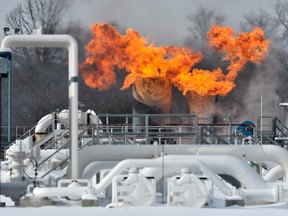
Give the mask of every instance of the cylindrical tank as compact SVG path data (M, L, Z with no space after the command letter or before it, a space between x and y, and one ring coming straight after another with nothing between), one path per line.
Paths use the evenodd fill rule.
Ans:
M170 113L171 109L172 101L172 86L169 80L159 77L155 77L151 78L137 78L133 86L133 88L132 93L134 98L138 101L150 107L155 107L160 108L162 114L163 113Z
M172 85L169 80L161 77L146 78L142 78L138 77L132 87L132 94L135 100L133 111L134 114L167 114L171 113L172 101ZM133 122L137 124L144 124L144 119L134 118ZM157 123L163 124L170 120L167 119L157 119Z
M188 109L190 114L194 114L198 116L198 119L199 117L198 123L209 123L213 122L216 114L216 97L214 96L203 96L194 91L188 91L187 94Z

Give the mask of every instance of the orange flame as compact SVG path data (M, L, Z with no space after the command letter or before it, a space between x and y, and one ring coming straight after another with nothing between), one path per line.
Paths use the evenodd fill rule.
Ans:
M208 37L210 40L210 45L225 54L223 60L231 63L227 68L228 74L224 75L223 71L219 68L212 71L204 70L193 68L204 56L200 53L194 53L189 47L161 46L156 47L153 43L149 44L147 40L139 35L135 30L128 29L125 35L119 34L115 28L108 24L95 24L92 28L92 39L86 47L87 52L85 62L81 64L81 68L85 82L90 87L105 90L114 85L116 81L115 66L119 69L124 69L128 74L121 89L125 89L134 84L137 78L164 78L169 80L172 84L176 86L185 94L189 91L194 91L201 95L207 95L211 96L218 95L225 95L235 87L234 81L239 71L243 68L247 61L251 61L257 63L264 58L268 50L269 41L265 39L264 33L260 28L256 28L250 33L242 33L233 38L234 33L232 29L228 27L221 27L214 25L208 33Z
M256 27L251 33L241 32L237 37L233 38L234 32L230 27L220 27L216 25L213 25L212 29L208 32L208 36L210 40L210 45L217 49L221 52L226 52L226 56L222 59L231 62L227 69L229 72L226 77L229 81L234 81L238 73L245 65L249 61L256 63L259 63L266 55L268 51L269 41L265 39L264 33L262 29Z

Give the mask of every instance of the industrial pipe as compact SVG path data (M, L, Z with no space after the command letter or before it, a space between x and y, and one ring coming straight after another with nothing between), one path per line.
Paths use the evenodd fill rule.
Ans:
M283 177L285 174L282 167L279 165L278 165L274 167L266 173L263 177L264 180L271 182L276 181Z
M98 161L90 164L89 164L83 172L83 178L88 180L90 179L97 173L101 170L108 169L113 169L117 164L117 162L115 161ZM196 160L197 162L197 164L200 170L207 175L222 192L227 195L231 195L231 188L227 187L227 185L223 183L223 182L219 177L218 175L217 175L212 171L202 162L198 160Z
M235 157L229 156L201 156L193 157L185 155L181 156L176 156L172 155L164 158L164 164L166 173L169 172L169 176L170 175L177 172L176 171L184 167L189 168L195 173L201 173L206 172L205 174L210 175L208 174L212 172L207 172L208 166L214 173L221 174L227 174L232 176L236 179L240 181L245 187L253 189L256 188L263 188L268 189L270 188L267 184L257 173L241 160ZM94 187L96 194L106 189L111 183L113 178L121 173L125 169L133 167L139 168L146 167L143 171L141 172L147 176L151 176L155 177L156 181L162 177L162 172L158 171L163 167L163 161L161 157L157 159L130 159L124 160L117 164L101 182ZM147 167L152 167L157 169L151 169ZM207 165L207 167L204 166L203 163Z
M6 37L2 41L1 46L1 50L5 50L12 47L59 47L68 49L69 60L69 67L68 65L69 73L68 79L69 85L69 105L70 113L69 117L71 149L71 179L78 179L78 144L77 146L78 138L78 122L77 118L78 106L78 45L76 41L72 36L68 35L11 35Z
M217 187L221 191L228 196L240 195L248 198L252 198L256 197L264 200L273 202L280 201L288 201L288 194L286 189L280 187L275 184L269 184L262 179L256 172L243 161L241 159L231 156L222 155L214 156L202 156L180 155L169 155L164 157L165 175L169 175L179 173L179 170L183 168L189 168L194 173L202 173L208 177ZM162 172L158 171L163 168L163 158L162 157L155 159L130 159L124 160L119 163L106 175L102 181L95 186L92 186L96 194L98 194L106 189L111 184L113 179L124 171L125 169L134 167L137 168L145 168L140 172L148 177L151 176L155 177L156 182L162 177ZM79 186L66 188L67 187L49 188L36 188L32 191L35 196L45 197L50 196L58 196L79 197L89 190L89 187L83 187ZM246 189L241 189L237 190L234 188L229 188L217 177L217 173L227 174L232 176L241 182Z
M33 189L33 195L39 197L52 197L56 196L65 197L81 197L88 189L88 187L82 187L78 186L80 187L72 187L74 188L68 187L37 187Z
M288 151L276 145L217 145L217 149L212 145L167 145L163 146L145 145L94 145L92 146L88 146L79 152L79 176L81 176L85 168L91 163L97 161L119 161L127 159L150 159L155 157L155 152L158 152L159 157L161 152L167 155L228 155L233 156L250 161L258 162L273 161L280 165L283 169L287 182L288 180ZM71 175L68 171L67 176ZM156 147L158 151L154 151Z
M186 155L167 155L163 159L163 161L161 157L157 160L161 160L162 167L158 168L147 168L143 169L143 173L147 176L154 176L156 180L162 178L162 173L160 169L164 167L164 171L165 175L170 175L175 173L175 167L170 165L169 166L170 161L187 161L187 162L195 160L201 161L203 163L202 166L197 164L198 169L195 168L197 167L193 167L192 173L199 173L207 172L203 174L210 174L206 170L208 169L217 174L226 174L232 176L240 182L244 186L251 189L258 188L267 188L267 183L251 167L247 165L247 163L237 157L225 155L218 155L214 156L210 155L209 156L201 155L196 156ZM204 163L206 165L206 169L205 169Z

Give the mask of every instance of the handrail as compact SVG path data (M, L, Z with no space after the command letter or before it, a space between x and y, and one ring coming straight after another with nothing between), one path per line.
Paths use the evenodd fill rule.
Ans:
M264 133L262 132L264 131L258 130L257 129L257 133L261 133L259 134L265 137L265 138L269 140L269 141L275 145L279 145L280 144L276 142ZM263 144L262 142L261 144Z
M55 151L50 155L42 161L39 163L38 162L38 166L41 166L43 164L56 154L65 147L68 146L69 142L70 144L70 139L66 141L64 145L62 145Z
M70 155L68 156L62 161L54 167L50 169L39 178L41 178L45 177L47 175L57 168L65 163L69 160L70 156ZM62 149L69 144L70 140L70 139L66 142L65 146L58 151L58 149L43 161L39 164L37 165L39 166L43 164L49 159L57 153ZM77 134L80 135L86 131L90 127L86 127L88 128L85 128L85 130L79 132L81 133ZM88 145L88 142L86 145L82 146L79 149L78 147L78 151L79 151L84 148L84 147ZM79 138L78 143L78 145L81 140Z
M67 139L65 143L63 144L65 145L62 145L55 151L49 156L39 163L38 166L41 166L43 164L52 157L65 147L68 146L71 141L69 140L71 139ZM86 128L85 129L80 131L78 134L78 136L84 133L88 128L88 127ZM79 144L79 139L78 142Z
M281 120L279 118L275 117L275 125L278 130L281 131L281 129L277 126L277 122L281 123L282 124ZM287 134L283 132L286 131L284 130L288 131L288 128L283 124L284 131L282 131L282 135L285 137L287 137Z
M215 137L216 137L216 139L220 141L221 142L223 143L221 144L229 144L227 141L213 131L212 132L211 128L209 128L206 126L202 126L204 130L208 131L210 133Z
M31 136L31 131L34 130L35 130L36 126L36 125L33 127L17 139L17 140L21 140L27 137L27 136ZM15 140L12 142L4 148L4 152L6 152L6 150L14 144L16 143L16 140ZM34 131L32 135L35 135Z
M45 151L47 148L48 150L50 146L51 146L61 139L66 135L69 134L69 130L65 130L63 131L59 134L58 134L57 138L52 140L49 144L44 147ZM52 131L51 133L53 133Z
M69 160L70 156L67 157L62 161L54 167L50 169L45 173L38 178L43 178L50 173L56 169L60 166L67 162Z

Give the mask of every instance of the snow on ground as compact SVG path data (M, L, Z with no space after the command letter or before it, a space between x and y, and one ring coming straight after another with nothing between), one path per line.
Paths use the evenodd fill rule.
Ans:
M64 216L65 215L74 216L78 215L93 216L97 215L114 216L118 215L133 216L151 215L180 216L212 216L221 216L243 216L254 215L269 216L273 215L282 216L287 216L288 210L287 204L278 204L267 207L251 208L236 207L236 206L228 208L223 209L207 208L200 208L178 207L132 207L114 208L92 207L56 207L54 206L50 207L28 208L12 207L8 207L0 208L0 215L18 216L20 215L24 216L29 215L53 216L60 215Z
M64 215L75 216L83 215L88 216L102 215L109 216L123 215L128 216L156 215L175 216L212 216L210 215L217 216L256 216L254 215L269 216L273 215L282 216L287 216L288 212L288 203L280 203L262 206L245 207L235 206L228 207L224 208L202 208L180 207L155 206L149 207L123 207L115 208L93 207L82 207L70 205L71 206L59 206L31 207L22 208L20 207L14 207L14 202L9 198L1 196L1 202L6 202L6 207L0 208L0 215L14 216L18 216L20 215L24 216L28 215L55 216L59 215L64 216Z

